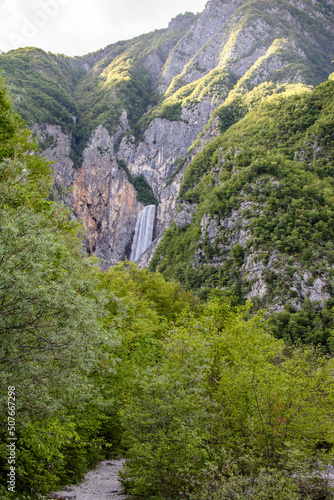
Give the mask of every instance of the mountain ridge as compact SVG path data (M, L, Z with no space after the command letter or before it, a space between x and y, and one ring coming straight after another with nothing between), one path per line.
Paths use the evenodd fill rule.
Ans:
M31 48L14 51L0 56L3 77L12 94L15 108L20 111L39 137L46 156L54 160L55 195L74 208L75 215L84 221L87 231L86 244L89 252L97 255L105 268L129 256L136 220L149 195L139 199L133 180L141 176L158 200L154 242L139 262L143 267L147 265L169 226L191 222L196 210L194 200L184 198L184 187L202 149L272 96L302 95L327 79L332 70L331 61L334 57L334 30L333 1L210 0L199 17L187 12L172 20L168 28L114 44L86 56L70 58Z

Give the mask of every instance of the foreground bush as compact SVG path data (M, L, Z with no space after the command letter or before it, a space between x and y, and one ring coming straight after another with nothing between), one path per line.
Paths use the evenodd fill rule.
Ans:
M312 348L286 349L282 343L271 336L261 315L250 317L248 306L235 309L223 298L217 297L209 303L201 314L184 313L165 337L163 353L159 364L137 373L133 383L136 389L124 412L124 439L129 447L123 480L125 486L130 493L146 498L161 494L163 498L192 498L206 481L211 471L214 476L224 477L227 485L218 489L228 495L228 488L239 488L240 494L251 486L255 496L273 484L272 491L280 487L275 470L285 470L282 476L291 475L313 460L330 461L333 438L333 381L332 376L333 362L322 357ZM298 494L292 482L287 480L283 487ZM273 470L272 476L261 476L262 469Z

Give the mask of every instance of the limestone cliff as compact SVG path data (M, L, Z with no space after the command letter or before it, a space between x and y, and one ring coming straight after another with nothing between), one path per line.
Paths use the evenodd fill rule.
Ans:
M87 229L87 250L98 256L106 267L128 256L137 216L143 206L137 199L133 178L141 174L146 178L159 202L155 228L155 240L141 264L146 266L163 233L174 222L180 226L193 215L192 209L178 202L179 191L189 164L208 142L218 136L225 122L228 127L244 115L244 111L235 113L235 103L243 96L252 95L247 104L249 110L263 93L265 85L273 85L276 91L268 87L268 92L279 92L279 85L286 83L318 84L326 79L331 71L330 61L334 58L333 1L284 0L210 0L199 17L188 13L172 20L168 28L114 44L87 56L71 58L43 52L39 49L23 49L0 55L4 78L14 97L14 104L38 134L44 154L54 161L55 196L72 206L77 217L83 220ZM29 68L26 79L21 68Z
M53 161L52 167L54 179L55 197L68 205L73 206L74 214L83 221L86 229L86 243L88 252L98 255L103 267L106 268L129 256L135 223L143 205L136 200L137 192L129 181L125 170L118 166L114 151L115 136L110 136L108 132L103 126L99 126L92 135L88 144L84 150L82 166L75 171L73 162L70 158L71 144L71 134L64 133L58 125L45 124L41 126L34 125L33 132L39 136L40 144L44 146L43 155ZM122 122L126 124L126 113L124 113Z
M54 181L54 185L57 198L63 200L69 205L73 205L73 197L71 192L76 173L73 167L73 162L70 157L71 151L71 133L64 133L59 125L44 124L42 125L35 124L32 128L33 132L39 137L39 141L44 156L52 161L52 166Z
M83 163L74 182L73 197L74 211L79 218L84 220L87 231L87 245L89 252L97 255L100 259L103 267L107 268L130 255L133 233L137 218L143 207L136 199L136 191L128 179L126 172L118 166L114 154L114 139L103 126L99 126L92 136L88 145L85 149L83 155Z

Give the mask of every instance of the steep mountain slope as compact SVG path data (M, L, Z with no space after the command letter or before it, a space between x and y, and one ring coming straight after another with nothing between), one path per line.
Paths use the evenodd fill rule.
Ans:
M3 71L2 75L13 97L14 109L21 112L38 137L45 155L54 161L55 196L73 206L76 215L84 220L87 230L87 248L90 253L96 252L105 268L130 254L132 236L138 215L147 201L152 199L151 189L143 177L134 180L123 162L117 160L115 152L121 135L140 118L151 101L155 102L154 82L171 49L185 32L196 16L190 13L172 20L169 30L163 30L112 45L101 51L79 58L70 58L60 55L54 55L35 48L20 49L0 56L0 65Z
M182 165L188 164L186 157L196 137L217 107L224 102L228 95L243 94L264 82L271 81L278 84L289 82L314 85L326 80L332 70L330 62L333 58L333 5L329 3L304 1L297 4L293 2L243 1L210 1L202 14L172 51L163 69L159 90L165 92L163 102L143 118L144 140L136 146L134 138L131 145L122 143L119 152L128 164L131 171L145 173L156 193L160 192L161 205L158 209L157 228L161 230L170 225L178 190L182 177L177 177L174 183L164 191L164 187L181 162L180 157L184 158ZM198 152L207 140L217 135L216 120L194 152ZM174 124L159 121L155 116L175 120Z
M173 19L168 28L115 44L93 54L74 58L46 53L38 49L21 49L0 56L0 63L5 81L12 93L15 105L39 136L45 155L54 160L55 195L74 207L75 214L84 220L87 228L87 249L99 256L105 268L129 255L136 219L144 204L153 199L151 189L158 200L155 240L150 249L142 258L142 265L146 265L165 230L174 222L178 194L187 165L208 142L219 135L218 120L225 129L243 117L248 110L267 95L283 92L297 92L325 81L332 70L334 32L333 0L272 1L268 0L210 0L201 15L185 14ZM144 188L145 196L137 196L138 183ZM66 189L74 186L72 194Z
M22 116L31 126L37 123L42 124L47 123L60 125L65 132L75 132L75 123L74 119L78 114L77 108L72 95L75 84L82 74L83 69L73 70L64 57L59 60L57 57L40 49L28 47L0 55L2 76L12 95L14 109L20 112Z
M190 164L185 173L180 191L176 221L166 233L151 262L151 269L162 272L167 278L180 280L187 288L204 288L218 283L240 298L250 298L258 306L280 311L286 307L300 310L305 304L318 303L319 307L330 309L334 304L334 154L334 74L329 81L317 87L312 91L297 87L295 96L290 91L270 96L260 102L241 120L204 148ZM239 109L232 107L234 114L240 116L244 111L248 95L239 101ZM218 111L222 117L221 126L225 127L228 105Z

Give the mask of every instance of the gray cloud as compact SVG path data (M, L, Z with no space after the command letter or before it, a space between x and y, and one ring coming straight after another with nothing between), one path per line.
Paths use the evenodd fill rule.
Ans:
M81 55L96 50L116 41L130 38L157 29L166 27L170 19L180 13L187 11L202 11L207 0L170 0L166 2L154 0L124 0L120 1L96 0L0 0L0 49L5 51L24 46L36 46L48 51L70 55Z

